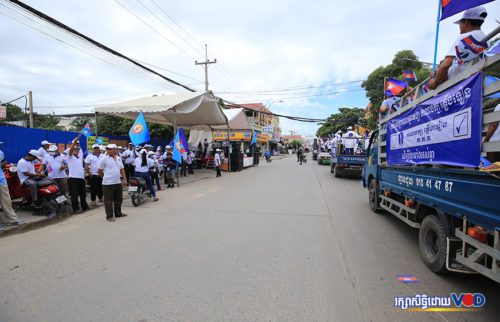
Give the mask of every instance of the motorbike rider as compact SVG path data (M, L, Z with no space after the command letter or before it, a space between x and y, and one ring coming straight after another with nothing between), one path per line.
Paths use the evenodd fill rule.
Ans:
M299 159L300 162L299 165L302 165L303 161L304 152L302 147L299 147L298 152L297 150L297 155Z
M68 169L67 163L65 159L59 152L57 146L53 145L48 148L48 154L43 158L41 167L39 173L43 173L47 170L48 177L54 181L58 187L61 192L65 195L67 195L68 189L67 177L66 173L66 169Z
M271 158L271 154L269 149L267 149L265 153L265 157L267 162L270 162Z
M29 189L32 201L35 206L39 206L40 202L38 199L38 182L46 176L35 171L34 161L39 159L39 154L37 150L30 150L25 156L18 161L17 166L17 173L20 181L23 186L27 186Z
M151 177L149 170L154 167L154 161L150 158L147 157L147 151L144 149L140 151L139 156L134 161L134 165L135 169L134 176L142 178L145 180L147 185L150 190L154 202L160 200L156 197L156 193L152 182Z

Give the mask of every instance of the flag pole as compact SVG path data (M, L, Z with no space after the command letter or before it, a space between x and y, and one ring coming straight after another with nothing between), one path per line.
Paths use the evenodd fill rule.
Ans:
M174 143L173 149L174 151L175 147L175 143L176 145L175 138L177 133L176 116L176 109L175 107L173 108L174 114L173 112L174 120L174 140L173 145ZM176 175L177 187L181 186L180 185L179 180L179 170L178 172L179 165L177 161L176 171ZM181 162L182 162L182 158L181 157ZM182 167L182 163L181 164ZM180 138L179 139L180 141Z
M440 22L441 18L442 0L439 0L438 3L438 11L436 25L435 45L434 52L433 67L433 71L437 70L436 69L437 57L438 44L439 36Z

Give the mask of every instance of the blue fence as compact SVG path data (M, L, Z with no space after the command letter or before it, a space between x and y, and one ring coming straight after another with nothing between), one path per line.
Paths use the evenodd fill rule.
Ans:
M6 161L15 163L27 153L31 149L39 149L41 141L46 140L57 145L61 148L67 146L73 139L79 135L79 132L59 131L37 129L33 129L20 127L0 126L0 141L4 143L1 148L5 155ZM108 138L112 142L124 146L130 141L128 136L112 136L103 134L98 136ZM161 138L153 138L149 143L155 146L161 145L163 148L170 140ZM87 141L83 135L80 139L80 143L83 150L87 151Z

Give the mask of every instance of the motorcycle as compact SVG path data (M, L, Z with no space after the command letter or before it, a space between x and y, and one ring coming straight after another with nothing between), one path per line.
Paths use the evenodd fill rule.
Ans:
M129 185L128 192L131 196L131 199L132 203L135 207L139 206L141 202L147 198L151 198L151 193L147 185L146 180L140 177L131 177L129 181Z
M21 184L18 176L16 167L12 164L6 166L4 172L9 188L9 192L14 210L25 208L25 209L34 208L35 210L35 215L47 215L53 218L60 209L62 205L67 199L64 195L59 192L59 189L52 179L46 178L41 179L38 183L38 197L39 199L37 203L32 203L31 195L28 187Z

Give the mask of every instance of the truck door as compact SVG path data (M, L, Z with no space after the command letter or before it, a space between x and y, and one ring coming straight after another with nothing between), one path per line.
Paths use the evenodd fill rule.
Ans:
M363 167L362 177L363 187L367 188L368 184L368 178L372 177L377 178L378 177L377 173L378 167L378 130L376 130L371 135L368 147L366 150L366 154L367 158L365 163Z

